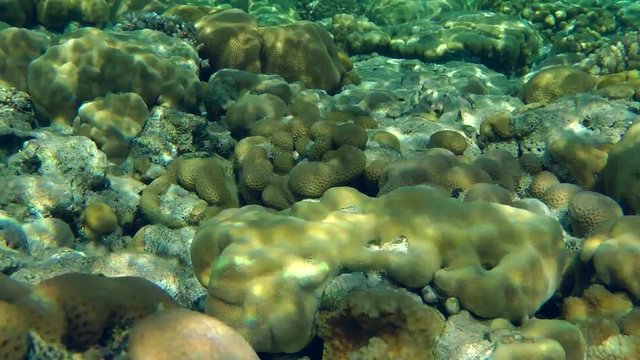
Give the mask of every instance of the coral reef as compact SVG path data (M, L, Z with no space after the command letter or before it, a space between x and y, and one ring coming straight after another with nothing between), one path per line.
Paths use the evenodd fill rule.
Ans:
M0 359L397 359L634 359L640 357L640 216L638 23L640 6L634 1L374 0L23 0L0 0Z
M339 269L385 271L389 277L408 287L422 287L433 281L443 293L458 298L462 307L484 317L503 317L515 319L534 312L552 293L557 284L561 263L556 256L562 241L557 223L523 210L512 209L486 203L460 203L429 186L402 187L379 198L369 198L350 188L332 188L325 193L319 202L300 202L280 214L255 206L227 210L202 224L195 236L191 251L194 270L198 278L208 289L206 312L228 323L247 338L257 351L297 351L307 344L313 334L312 326L320 295L327 282L336 275ZM477 295L482 288L491 288L493 293L501 293L490 301ZM522 274L538 273L525 282ZM501 255L494 253L498 246L506 251ZM248 315L257 323L248 327ZM477 226L483 227L483 231L472 231ZM487 226L489 221L495 221L494 226Z

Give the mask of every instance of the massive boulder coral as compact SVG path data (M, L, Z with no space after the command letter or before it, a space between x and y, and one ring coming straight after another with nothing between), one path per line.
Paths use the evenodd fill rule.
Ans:
M215 70L229 68L254 72L260 72L260 55L262 46L257 23L253 17L243 11L235 9L231 9L209 15L200 19L196 24L197 38L203 45L200 51L203 58L208 59L211 67Z
M78 109L78 116L73 120L74 133L85 136L93 140L96 144L112 161L125 158L128 154L130 145L133 140L142 130L149 112L143 99L135 93L120 93L118 94L109 94L84 104Z
M589 74L579 69L567 66L556 66L544 69L534 75L524 86L522 90L522 97L525 103L540 102L546 103L554 101L561 96L584 92L592 91L595 87L595 79Z
M637 154L640 153L640 122L630 128L619 142L612 146L609 152L607 163L603 171L604 184L606 193L619 203L628 211L632 213L640 214L640 159Z
M289 25L260 27L252 16L240 10L230 8L202 18L196 23L197 39L204 44L200 51L202 57L207 59L214 71L226 68L280 75L287 81L302 81L308 88L317 88L329 91L336 91L349 69L341 61L338 55L338 50L329 33L320 26L312 22L302 21Z
M9 359L23 358L28 348L27 341L28 331L31 331L45 341L53 345L62 345L72 351L83 351L103 340L115 326L129 325L155 312L160 308L168 309L178 307L177 303L165 292L154 284L142 278L132 277L110 278L98 275L78 273L69 273L51 278L30 289L2 275L0 279L0 294L20 287L19 294L0 302L3 311L0 320L0 339L9 339L20 352L5 351L5 346L0 347L0 356L10 355Z
M47 35L35 31L13 27L0 31L0 86L7 87L14 87L24 92L27 88L27 70L29 63L44 53L49 43L49 39ZM1 2L0 4L0 14L3 13Z
M35 4L37 19L40 24L52 30L62 30L70 21L78 21L87 25L103 25L110 20L110 15L111 9L109 4L113 1L105 0L35 0Z
M32 0L27 1L23 0L5 0L0 2L0 20L14 26L21 27L31 25L35 19L35 15L34 4Z
M619 219L606 234L592 237L586 240L581 251L581 260L587 264L592 264L595 273L600 281L609 286L624 289L636 299L640 299L640 284L638 280L640 273L640 265L636 260L640 253L640 216L626 216Z
M351 188L332 188L318 201L302 201L279 213L257 206L226 210L201 225L192 242L191 254L195 274L208 291L205 307L207 313L217 317L239 331L257 351L294 352L305 346L313 335L314 318L324 287L339 271L382 270L392 279L407 287L420 288L432 283L446 295L457 298L462 307L482 317L502 317L515 320L534 313L556 290L562 265L562 230L556 221L524 210L488 203L462 203L429 186L412 186L397 189L378 198L371 198Z
M132 360L142 360L153 359L162 360L185 359L240 360L259 360L258 356L244 339L229 327L217 319L202 314L197 312L184 309L172 309L159 312L144 319L133 328L130 335L128 352Z
M148 30L123 33L110 33L92 28L83 28L64 35L42 55L29 65L27 86L35 104L37 113L45 122L70 124L82 103L110 93L134 92L141 96L149 107L159 104L186 110L194 110L199 100L201 85L197 75L198 56L190 46L161 33Z
M427 2L416 0L402 0L398 1L392 0L373 0L367 5L366 12L367 17L379 25L398 25L409 22L413 20L430 17L434 15L432 10L429 6Z
M270 74L280 74L287 82L302 81L307 87L323 89L329 91L336 91L347 71L339 59L338 50L329 33L314 22L302 21L288 26L266 27L260 29L263 45L262 72Z

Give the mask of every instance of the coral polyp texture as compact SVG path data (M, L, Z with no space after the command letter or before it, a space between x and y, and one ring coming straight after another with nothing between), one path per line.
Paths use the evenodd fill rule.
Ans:
M515 320L534 313L554 292L558 284L562 263L559 249L563 246L561 229L555 221L526 211L488 203L461 203L428 186L401 187L378 198L370 198L350 188L331 188L317 201L303 201L278 214L258 206L226 210L203 224L196 234L191 248L194 270L201 283L208 287L205 311L233 326L259 351L297 351L306 345L313 335L313 325L322 292L328 281L341 271L384 271L390 278L407 287L420 288L432 283L446 295L458 298L462 307L481 317L501 317ZM489 289L494 296L489 299L482 296L483 289Z
M328 31L314 22L303 21L288 25L269 26L259 27L255 18L243 11L235 9L221 11L202 18L196 23L197 37L203 45L200 51L203 57L208 60L214 71L226 68L280 75L287 81L302 81L307 87L323 89L334 93L347 75L348 70L339 59L339 51Z
M28 332L32 331L39 337L53 344L62 344L68 348L83 351L94 345L115 327L137 321L159 309L177 307L177 303L169 295L156 285L142 278L131 277L109 278L97 275L77 273L72 273L51 278L32 288L25 288L18 283L4 277L0 282L2 293L13 292L12 296L0 302L0 306L7 310L0 321L0 337L4 341L0 353L4 358L13 359L23 358L27 353Z

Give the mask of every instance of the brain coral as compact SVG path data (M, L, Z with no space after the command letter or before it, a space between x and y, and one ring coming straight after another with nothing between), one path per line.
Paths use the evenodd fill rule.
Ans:
M27 86L34 103L38 116L48 122L70 124L76 114L80 104L111 93L134 92L141 96L147 105L161 104L186 110L192 110L199 100L201 85L196 73L198 58L194 50L177 40L158 32L147 30L122 33L109 33L93 28L82 28L63 35L57 40L57 44L48 48L44 54L29 64Z
M600 233L608 231L619 218L622 217L622 210L618 204L612 199L600 193L588 191L581 191L571 197L568 206L568 213L571 223L573 236L588 237Z
M9 320L15 321L9 329L9 335L13 334L16 342L16 336L21 334L15 330L27 328L49 343L65 345L69 350L83 351L93 345L116 326L121 326L133 323L155 312L159 306L168 309L177 307L177 302L156 285L142 278L132 277L109 278L105 276L79 273L69 273L54 277L44 281L20 296L9 300L17 314L22 315L21 323L0 315L0 338L7 337L6 329L1 325ZM7 282L3 281L0 285L0 292L6 291ZM0 355L4 355L4 346L0 346ZM9 287L14 285L8 282ZM9 357L17 359L22 357Z
M194 272L201 283L207 287L206 312L220 319L241 333L257 351L294 352L305 346L313 336L315 316L324 287L340 271L382 270L392 279L407 287L420 288L432 282L444 295L458 298L461 307L483 317L502 317L515 320L534 312L555 292L561 267L562 230L555 220L523 210L490 203L462 203L429 186L411 186L397 189L378 198L370 198L351 188L331 188L317 201L302 201L279 213L254 205L224 211L203 223L195 235L191 250Z
M532 77L524 86L522 90L522 98L526 103L539 102L547 103L552 102L562 96L583 92L589 92L595 88L595 79L589 74L576 68L565 66L557 66L548 68L542 70Z
M340 61L339 51L328 31L313 22L301 21L288 25L258 27L255 17L237 9L227 9L200 19L196 24L198 40L204 44L200 51L202 57L208 60L214 71L226 68L280 75L288 82L301 81L308 87L336 91L348 70L344 63Z

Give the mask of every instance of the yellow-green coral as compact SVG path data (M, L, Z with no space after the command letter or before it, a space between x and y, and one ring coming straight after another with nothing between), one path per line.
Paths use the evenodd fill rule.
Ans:
M118 228L118 220L114 210L107 204L100 202L89 204L84 210L82 218L84 236L91 240L98 240L103 236L113 232Z
M245 12L237 9L229 9L203 17L196 23L197 35L198 40L203 44L201 51L203 58L209 59L213 70L229 68L259 73L261 69L260 58L262 46L257 24L254 18Z
M100 26L106 24L110 19L110 15L111 9L109 0L39 0L35 2L37 19L40 24L52 30L62 30L70 21L77 21L89 25L95 25Z
M18 28L9 28L0 31L0 86L7 87L14 87L22 91L27 91L27 69L30 63L42 54L46 49L49 44L49 38L44 34L30 30ZM0 15L2 11L0 8Z
M276 96L271 94L266 94L256 95L247 93L241 97L227 109L223 122L235 137L242 137L259 124L259 121L272 121L276 124L280 124L280 121L286 110L286 105L283 100ZM251 135L259 135L255 133Z
M640 123L637 123L629 128L621 140L610 148L607 163L603 171L605 193L621 204L625 208L632 213L640 214L640 157L637 156L640 151Z
M589 237L594 235L608 232L610 229L623 214L619 205L612 199L600 193L588 191L581 191L572 196L568 205L568 215L571 222L572 235L582 237Z
M26 27L33 24L35 17L34 18L35 12L33 0L6 0L1 2L0 3L0 21L6 22L12 26L21 27Z
M624 289L636 299L640 299L640 284L637 280L640 275L640 265L635 260L640 254L640 233L638 229L640 222L640 216L629 216L620 218L613 226L609 232L603 236L595 236L585 242L581 255L582 261L592 263L598 278L606 285Z
M198 58L194 50L177 40L163 34L150 30L122 33L109 33L93 28L83 28L65 34L58 39L56 45L49 47L45 53L30 63L28 69L27 88L32 98L38 115L47 122L70 124L82 103L110 93L135 92L143 98L147 106L161 104L187 110L194 109L199 100L201 89L201 84L196 73Z
M105 276L79 273L67 273L46 280L36 286L29 292L11 302L19 310L8 314L23 315L22 322L12 323L14 331L20 329L15 326L25 327L52 345L63 344L68 350L84 351L98 343L106 332L117 326L129 325L155 312L159 307L167 309L177 307L177 303L169 295L156 285L142 278L132 277L109 278ZM0 326L0 339L4 334L4 328ZM2 345L0 353L5 349Z
M73 120L74 133L86 136L92 139L101 150L113 161L125 158L128 154L129 146L131 142L141 131L149 113L144 100L138 95L134 93L121 93L119 94L109 94L104 97L97 98L80 106L77 117Z
M336 91L348 71L338 57L339 52L329 33L319 25L306 21L301 21L288 25L258 27L256 19L242 10L228 9L203 17L196 23L197 37L203 44L201 55L210 62L214 71L224 68L229 68L280 75L288 82L301 81L308 87Z
M315 23L302 21L291 25L274 27L265 27L260 29L263 43L263 49L262 72L281 75L287 82L302 81L307 87L323 89L330 91L336 91L346 71L343 67L338 57L338 50L328 32Z
M571 175L577 184L586 189L591 189L596 185L599 175L606 165L608 157L607 151L610 144L592 137L588 137L575 135L568 135L554 141L549 145L549 152L557 161L568 168Z
M205 310L229 324L242 334L257 351L298 351L313 337L313 324L321 293L328 281L340 271L383 271L392 279L407 287L420 288L432 282L446 296L456 297L463 308L483 317L502 317L515 320L534 313L556 290L562 265L560 254L563 245L561 228L555 220L523 210L487 203L461 203L428 186L402 187L378 198L370 198L351 188L331 188L317 201L303 201L278 214L256 205L226 210L201 225L192 243L191 254L195 275L208 289ZM489 298L482 296L488 292L494 294Z
M527 103L539 102L544 103L552 102L561 96L584 92L592 91L595 87L595 79L589 74L576 68L565 66L557 66L548 68L542 70L533 76L524 86L522 90L522 98Z
M239 206L238 192L231 165L221 158L213 157L209 158L177 158L169 166L165 174L157 178L146 187L141 195L140 204L141 212L150 223L163 225L174 228L198 223L209 205L214 213L222 209ZM194 192L197 196L184 204L176 200L183 198L189 199L191 195L184 193L186 189ZM184 189L177 188L178 185Z
M429 137L429 141L427 146L430 148L443 148L448 150L457 155L461 155L467 147L467 140L465 136L461 133L456 131L450 130L441 130L436 132Z

